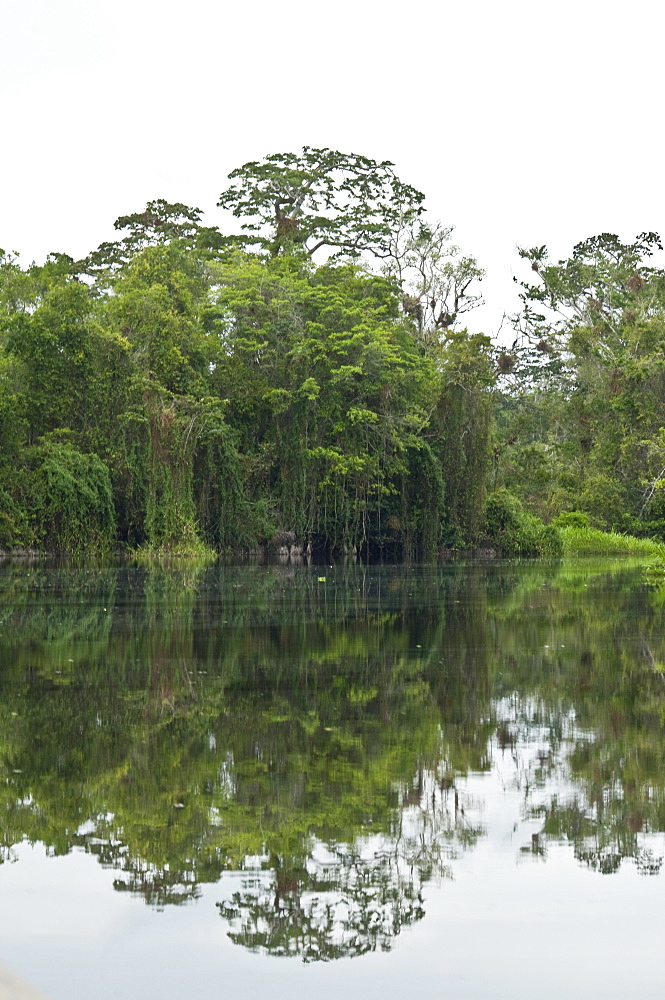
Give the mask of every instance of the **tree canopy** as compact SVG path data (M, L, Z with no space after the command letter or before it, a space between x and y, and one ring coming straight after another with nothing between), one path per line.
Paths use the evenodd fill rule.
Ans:
M391 558L435 557L447 548L492 547L506 553L552 554L558 546L540 523L577 510L594 526L662 537L665 533L665 381L665 273L652 262L661 245L656 233L642 233L630 244L607 232L579 243L569 259L552 263L544 245L519 251L527 271L511 346L464 330L465 315L481 301L482 267L452 243L453 227L426 218L423 194L399 179L391 162L306 146L300 153L276 153L233 170L218 203L241 219L241 236L205 225L200 209L158 198L115 221L119 239L102 244L81 261L59 252L24 269L11 254L0 254L0 548L28 547L58 551L139 546L150 551L266 551Z
M467 257L453 264L447 229L422 227L423 195L398 178L391 163L307 146L300 154L276 154L234 170L220 202L239 216L250 241L204 226L200 210L160 199L115 220L120 240L102 244L81 262L61 253L23 270L15 259L3 256L0 368L7 404L0 412L2 525L0 546L35 546L63 550L119 544L158 550L251 550L261 545L328 554L434 551L452 537L474 541L455 521L455 505L446 494L446 479L480 478L463 445L457 456L464 470L451 468L452 447L441 422L431 423L463 385L462 411L486 394L491 382L462 361L464 353L491 370L489 342L467 336L456 321L483 272ZM97 489L86 477L69 495L61 535L51 526L51 500L37 485L47 441L51 463L59 456L62 483L73 454L96 457L106 470L112 498L114 530L100 524L79 491ZM453 311L445 320L409 309L410 292L398 271L413 271L416 260L429 271L415 293ZM467 444L477 457L486 449L487 425L466 417ZM368 267L371 255L385 260L377 271ZM407 228L419 241L396 240ZM317 249L329 251L320 262L311 260ZM483 484L473 486L482 506Z
M221 193L218 204L243 220L242 230L253 235L249 240L269 250L272 256L301 247L310 256L320 249L327 248L337 254L354 256L366 250L378 257L389 257L393 251L392 236L396 229L416 219L423 211L424 195L398 178L390 161L377 162L364 156L305 146L300 154L288 153L267 155L262 161L249 162L231 172L228 178L234 182Z
M577 244L570 259L552 264L544 246L521 251L522 258L531 265L532 278L522 283L523 310L515 320L516 336L501 407L502 437L509 436L509 460L500 472L506 485L522 494L541 513L549 517L574 508L588 513L595 525L662 537L665 524L663 502L665 398L663 351L665 344L665 271L652 265L651 257L663 246L655 233L641 233L633 243L622 243L616 235L605 233Z

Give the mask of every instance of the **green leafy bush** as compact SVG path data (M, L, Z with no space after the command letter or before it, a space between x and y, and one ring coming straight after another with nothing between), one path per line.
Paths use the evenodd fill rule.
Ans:
M560 557L563 552L562 542L557 527L553 525L546 525L536 516L525 510L518 498L502 487L488 497L485 514L485 539L504 556L543 556Z
M23 545L28 534L27 515L25 510L18 504L7 490L0 487L0 549L9 549Z
M568 512L563 512L552 520L552 524L558 528L567 528L569 527L582 529L590 527L590 517L588 513L580 511L572 511Z
M587 527L571 526L561 527L561 534L565 555L599 555L662 556L665 552L665 543L649 538L638 538L627 534L616 532L605 532L598 529Z
M44 550L73 553L88 550L105 550L112 546L116 536L111 481L107 466L94 454L84 454L71 445L51 440L45 440L40 444L28 449L25 454L27 468L21 478L22 505L28 514L31 526L31 543Z

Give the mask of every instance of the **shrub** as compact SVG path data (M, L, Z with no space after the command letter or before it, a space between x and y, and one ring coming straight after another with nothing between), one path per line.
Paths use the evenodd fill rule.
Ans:
M625 513L630 509L630 503L625 491L614 477L602 473L588 478L584 481L582 490L578 495L579 506L590 514L590 524L604 530L615 530L624 528Z
M563 512L552 520L552 524L558 528L566 528L570 527L583 529L590 527L590 517L588 513L580 511L573 511L569 512Z
M94 454L84 454L68 443L46 440L26 452L27 470L21 478L22 502L30 517L32 544L49 551L73 553L85 550L105 550L112 546L116 538L114 510L110 477L107 466Z
M25 510L18 504L7 490L0 487L0 549L14 547L23 545L28 534L27 514Z
M643 556L647 557L658 556L662 557L665 553L665 544L660 541L648 538L640 538L617 532L605 532L598 529L583 527L570 526L561 528L561 533L564 549L566 555L612 555Z
M536 516L525 510L518 498L502 487L487 498L485 517L485 533L487 541L504 556L543 556L560 557L564 551L557 527L553 525L546 525Z

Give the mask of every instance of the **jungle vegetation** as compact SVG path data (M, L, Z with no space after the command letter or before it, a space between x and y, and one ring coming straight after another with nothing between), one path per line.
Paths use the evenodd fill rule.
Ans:
M562 540L553 520L570 512L588 518L588 527L662 539L665 532L664 338L665 274L649 262L661 243L653 232L628 245L605 233L578 245L569 260L553 264L545 247L520 250L527 273L511 348L464 329L465 314L481 301L482 268L452 244L452 228L426 219L423 194L398 179L391 163L305 146L300 154L274 154L233 171L218 203L240 220L238 236L204 225L199 209L159 199L114 223L118 236L79 261L61 252L25 267L9 252L0 252L0 549L32 548L43 551L234 552L272 546L330 556L356 552L366 557L433 557L444 548L491 546L507 555L561 552Z

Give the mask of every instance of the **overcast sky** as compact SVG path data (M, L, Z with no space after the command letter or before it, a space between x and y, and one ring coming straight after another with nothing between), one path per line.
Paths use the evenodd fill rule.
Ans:
M113 235L112 221L159 197L201 207L209 224L226 224L215 204L231 168L269 153L320 145L394 161L399 177L425 192L430 215L456 227L455 240L487 269L486 306L469 325L493 333L503 311L514 307L512 275L521 272L515 246L547 243L557 258L569 254L575 242L605 230L629 240L644 229L665 232L663 47L665 8L655 0L619 4L594 0L439 2L382 3L359 0L322 4L292 0L235 3L189 0L3 0L0 46L3 151L0 163L0 245L27 263L58 250L79 257Z

